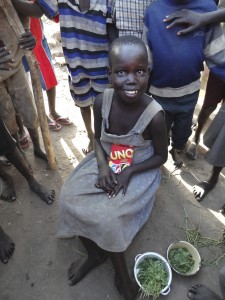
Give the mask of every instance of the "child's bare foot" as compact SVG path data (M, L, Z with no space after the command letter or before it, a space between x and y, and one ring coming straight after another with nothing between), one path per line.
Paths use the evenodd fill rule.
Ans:
M94 143L93 139L90 139L89 143L87 148L83 148L82 151L84 155L86 155L90 153L90 152L94 150Z
M48 204L49 205L50 205L54 202L55 198L55 192L54 190L50 190L37 182L34 178L32 180L28 181L29 186L33 192L37 194L40 198L42 200Z
M198 156L198 144L196 144L196 143L192 141L189 146L187 150L186 155L187 157L193 160L196 160Z
M174 148L172 148L169 152L172 156L174 163L174 164L177 168L181 168L183 164L183 162L180 157L178 153L179 150L178 150Z
M194 300L221 300L221 299L218 295L208 288L200 284L196 285L194 285L189 288L188 293L187 295L189 299Z
M4 264L8 263L8 260L12 257L15 247L15 245L11 238L5 233L1 226L0 227L0 259Z
M34 147L34 154L35 156L44 160L47 162L48 162L47 156L46 155L41 149L36 147L35 149Z
M212 183L205 181L203 181L198 184L193 186L193 192L194 196L198 202L202 201L209 192L215 187L216 183Z
M107 253L105 253L97 257L91 256L88 257L84 263L83 261L78 263L76 262L72 263L68 271L68 284L71 286L76 284L86 276L91 270L105 262L108 256Z
M0 175L1 176L0 187L0 199L5 201L12 202L16 200L16 194L14 186L13 181L10 175L9 175L4 172L4 177L2 172Z
M127 300L132 300L136 299L139 289L139 287L136 282L137 281L131 281L133 282L129 285L129 289L127 289L125 290L122 283L120 279L115 276L115 284L120 294L122 294L125 298Z

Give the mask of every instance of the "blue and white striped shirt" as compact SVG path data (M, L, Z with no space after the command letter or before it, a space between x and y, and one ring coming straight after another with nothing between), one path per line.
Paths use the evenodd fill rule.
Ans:
M53 18L59 14L59 17L63 51L69 72L70 76L70 85L71 93L75 101L83 101L82 106L87 106L87 101L91 102L89 91L93 90L98 93L103 91L108 85L107 73L108 61L108 41L106 24L112 22L111 17L111 9L110 2L106 0L90 0L90 6L89 10L85 12L81 12L79 8L79 0L37 0L40 6L44 9L45 13L49 18Z

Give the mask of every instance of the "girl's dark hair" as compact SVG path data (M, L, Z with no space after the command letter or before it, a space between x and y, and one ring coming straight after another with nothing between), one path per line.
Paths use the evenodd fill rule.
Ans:
M134 45L138 45L143 48L147 56L147 51L145 43L139 38L135 36L131 35L125 35L117 38L110 44L109 49L109 65L111 65L113 52L115 48L116 48L119 46L126 45L130 46Z

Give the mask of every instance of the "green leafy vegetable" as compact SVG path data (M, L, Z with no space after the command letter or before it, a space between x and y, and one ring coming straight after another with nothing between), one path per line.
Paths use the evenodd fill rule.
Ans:
M175 249L171 249L169 253L169 260L171 264L175 270L182 274L186 274L190 272L193 269L195 261L194 260L191 254L188 250L187 248L177 248Z
M168 282L168 273L163 262L161 260L154 258L148 258L150 257L143 259L138 266L139 270L138 274L137 275L139 281L143 289L142 294L143 296L147 296L148 298L151 294L152 295L154 300L158 298L162 289L163 289L167 286Z

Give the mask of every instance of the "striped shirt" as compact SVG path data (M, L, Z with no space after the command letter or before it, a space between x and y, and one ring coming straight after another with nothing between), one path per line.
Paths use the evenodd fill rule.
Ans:
M113 22L118 30L119 32L119 36L126 35L134 35L140 38L142 38L143 27L143 23L146 10L147 6L152 2L155 0L112 0L112 16Z
M84 107L92 104L96 95L104 90L108 85L107 66L108 68L108 39L107 35L106 24L112 22L111 17L111 9L109 1L105 0L90 0L90 9L86 12L81 12L79 8L79 0L37 0L39 4L44 9L45 13L48 17L53 18L59 15L60 28L61 32L62 46L70 77L69 80L70 88L72 96L76 104L81 107Z

